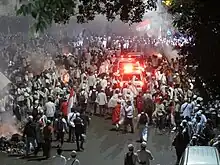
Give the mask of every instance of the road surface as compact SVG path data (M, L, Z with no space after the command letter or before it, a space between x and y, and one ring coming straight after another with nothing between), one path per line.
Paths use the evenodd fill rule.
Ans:
M129 134L123 134L119 132L111 131L112 126L110 121L97 117L93 117L91 123L88 133L87 137L87 141L85 145L85 151L78 153L78 158L80 159L81 165L122 165L123 163L124 155L127 150L127 145L132 142L137 150L140 146L140 143L135 142L138 138L137 132L133 134L127 133ZM152 153L155 159L150 163L153 165L174 165L176 157L175 156L175 151L173 148L171 151L171 143L174 136L170 133L165 133L161 135L155 132L155 128L150 128L149 133L149 139L147 147ZM51 160L42 160L41 157L37 158L33 158L25 159L18 157L9 157L3 153L0 154L1 165L48 165ZM76 149L75 143L66 143L63 147L64 151L63 155L69 158L71 150ZM55 155L56 151L55 149L52 149L52 154L50 155Z

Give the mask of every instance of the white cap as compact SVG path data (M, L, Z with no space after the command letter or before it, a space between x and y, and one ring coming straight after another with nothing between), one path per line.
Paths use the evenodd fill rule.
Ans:
M72 158L73 157L76 156L77 153L74 149L71 153Z
M130 148L134 148L133 144L129 144L128 146L129 150Z
M33 120L33 116L29 115L31 116L28 116L28 120Z
M141 145L141 147L146 147L147 145L147 143L146 142L142 142Z

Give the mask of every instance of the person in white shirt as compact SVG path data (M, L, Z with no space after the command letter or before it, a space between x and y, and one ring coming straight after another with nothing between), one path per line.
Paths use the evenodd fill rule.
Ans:
M81 75L81 81L82 83L85 79L86 80L87 75L86 72L83 72Z
M67 160L67 165L80 165L80 161L76 158L77 156L77 152L73 150L71 153L71 157Z
M94 74L90 73L90 75L88 77L88 84L89 90L92 90L94 85L96 84L96 79Z
M99 69L99 74L101 74L105 73L106 69L106 67L103 62Z
M41 126L45 127L47 122L47 118L45 114L44 116L44 112L42 108L41 108L39 112L39 118L40 116L39 122L43 125Z
M191 103L190 104L190 100L186 100L185 98L185 103L182 104L180 111L181 112L183 117L186 118L187 115L189 117L190 119L193 111L193 107Z
M104 89L105 90L108 84L107 79L106 81L106 77L103 77L105 78L101 80L100 84L103 90Z
M49 96L48 101L45 105L45 115L47 116L48 120L53 121L54 119L54 115L56 110L56 106L55 103L52 102L52 98L50 97Z
M206 126L205 125L207 121L207 119L205 115L201 113L203 112L200 110L195 114L195 117L197 117L197 116L201 118L200 123L202 126Z
M138 159L139 164L142 165L150 165L150 161L154 159L151 152L148 150L146 150L146 144L147 146L146 142L142 142L141 145L141 149L137 151Z
M62 151L63 152L61 148L58 148L57 151L57 155L52 158L52 161L51 165L66 165L67 161L66 158L62 155Z
M131 133L134 133L133 117L134 113L134 107L132 105L131 100L128 100L127 102L127 106L126 104L124 109L125 111L125 115L124 128L124 132L127 132L127 126L130 125L131 129Z
M99 106L100 115L103 116L104 116L106 111L106 107L105 107L107 103L107 97L104 91L104 90L103 88L99 94L98 92L97 98L97 102Z
M73 108L72 108L70 113L68 114L67 118L69 129L69 137L68 142L74 142L75 140L74 131L75 133L75 126L74 121L76 117L76 113L75 113Z

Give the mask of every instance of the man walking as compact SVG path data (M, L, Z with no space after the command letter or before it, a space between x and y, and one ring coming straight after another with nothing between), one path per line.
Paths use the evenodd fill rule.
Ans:
M138 159L140 165L150 165L150 161L153 160L153 157L150 151L146 149L146 144L147 146L146 142L142 142L141 145L141 149L137 151Z

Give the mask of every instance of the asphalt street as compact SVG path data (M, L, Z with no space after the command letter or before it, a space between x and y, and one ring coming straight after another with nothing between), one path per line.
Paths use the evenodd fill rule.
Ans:
M112 126L110 121L97 117L93 117L91 123L88 133L86 142L85 147L85 151L78 153L78 157L82 165L123 165L124 155L127 151L127 145L132 142L137 149L139 149L140 143L135 142L138 138L138 131L133 134L127 133L129 134L123 134L120 132L111 131ZM175 150L171 148L171 143L174 135L168 132L161 135L156 132L155 128L151 127L149 129L149 138L147 147L152 153L155 159L150 163L153 165L174 165L176 157L175 156ZM3 153L0 153L0 164L3 165L46 165L50 164L50 160L42 160L41 157L35 158L24 159L16 156L10 157ZM63 155L69 158L71 150L76 149L75 143L66 143L63 147L64 151ZM52 149L52 155L56 155L56 149Z

